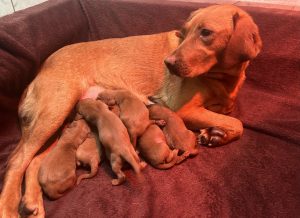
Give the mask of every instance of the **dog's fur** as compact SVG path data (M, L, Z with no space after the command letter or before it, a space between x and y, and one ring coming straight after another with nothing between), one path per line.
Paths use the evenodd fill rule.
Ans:
M76 151L79 145L81 145L86 139L91 130L87 124L83 119L73 121L70 125L65 128L58 142L57 146L54 147L44 159L41 164L38 174L38 179L41 186L44 192L49 198L53 199L57 199L61 197L66 191L70 189L75 185L76 179Z
M140 99L133 95L130 91L126 90L106 90L99 93L97 99L98 99L106 103L108 106L113 107L117 106L119 115L120 118L126 127L128 131L132 145L136 148L136 142L137 138L141 136L144 132L151 122L149 118L149 112L145 104Z
M98 169L98 165L100 164L102 155L102 147L99 140L98 136L93 132L91 132L87 138L78 148L76 152L76 158L78 167L79 166L83 165L84 166L89 165L90 167L90 173L85 173L78 176L77 181L77 186L83 178L84 179L85 179L94 177L97 173Z
M22 131L22 137L19 143L9 158L3 187L0 200L0 216L5 217L11 216L16 217L21 194L21 185L24 172L36 153L48 139L62 124L81 96L89 86L98 85L107 88L125 88L142 97L154 95L182 117L188 128L195 130L217 126L225 133L224 137L220 137L216 140L218 145L222 145L239 138L243 131L242 123L237 119L224 115L231 111L238 92L245 78L245 72L250 60L256 57L262 46L257 26L247 13L235 6L229 5L219 5L200 9L193 13L184 26L181 32L174 31L151 35L136 36L119 39L108 39L92 42L79 43L62 48L49 57L42 66L37 76L25 91L19 107L19 114ZM210 142L213 132L208 132L206 141ZM168 67L163 63L164 59Z
M25 178L25 192L22 198L22 199L19 210L21 215L21 217L26 217L33 218L31 217L41 218L45 217L45 212L43 204L43 193L38 178L38 173L42 162L47 155L57 144L58 140L55 140L47 149L38 155L34 157L34 158L31 162L26 171Z
M195 156L198 152L198 147L197 147L195 134L191 131L187 129L183 121L177 114L166 107L156 104L148 106L149 109L150 119L157 120L163 120L167 123L163 128L163 132L166 138L168 146L172 149L177 149L184 153L180 156L182 156L186 158L190 156Z
M38 172L42 161L45 155L42 153L34 158L31 162L26 171L25 178L25 192L22 198L22 199L19 210L22 217L27 217L32 215L36 217L44 217L45 213L43 204L42 189L39 183L38 178Z
M133 168L136 173L140 173L141 166L139 158L133 147L133 146L130 142L129 136L126 128L122 122L117 115L110 111L107 105L99 100L88 99L84 99L79 101L76 107L77 112L83 116L89 123L97 127L100 141L104 148L106 156L110 162L113 172L117 175L117 179L112 179L112 185L119 185L125 181L125 174L122 172L123 160L126 160Z
M138 142L138 150L144 159L149 162L152 166L158 169L168 169L174 166L178 161L178 149L170 150L163 132L162 131L157 125L153 124L151 124L139 139Z

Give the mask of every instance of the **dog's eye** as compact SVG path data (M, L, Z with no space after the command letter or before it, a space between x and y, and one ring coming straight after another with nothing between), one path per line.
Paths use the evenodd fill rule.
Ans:
M210 35L214 32L212 31L204 28L200 30L200 36L205 37L211 36Z

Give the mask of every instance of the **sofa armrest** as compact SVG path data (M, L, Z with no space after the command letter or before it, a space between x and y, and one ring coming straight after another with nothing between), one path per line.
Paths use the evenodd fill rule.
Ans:
M89 39L88 26L86 18L82 11L80 2L71 0L59 0L57 1L49 1L34 7L29 8L1 18L0 21L0 95L1 103L5 108L6 100L9 103L10 98L18 98L24 89L34 77L42 62L53 52L66 45L82 41L86 41Z

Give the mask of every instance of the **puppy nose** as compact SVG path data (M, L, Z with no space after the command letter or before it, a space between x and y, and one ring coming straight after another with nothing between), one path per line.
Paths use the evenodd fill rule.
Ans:
M175 55L170 55L172 56L168 56L164 61L164 63L168 66L174 66L176 62L176 58Z

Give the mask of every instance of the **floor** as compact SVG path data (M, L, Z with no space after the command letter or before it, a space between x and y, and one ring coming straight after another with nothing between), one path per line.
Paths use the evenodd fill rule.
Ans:
M171 1L192 2L205 2L222 4L223 3L234 4L240 6L254 5L255 6L271 8L279 8L289 10L293 10L300 11L300 0L239 0L241 1L235 0L164 0L167 1ZM46 1L48 0L0 0L0 17L9 14L13 13L15 11L21 10L41 3ZM118 0L121 1L131 1L129 0ZM139 0L142 1L148 1L146 0Z

